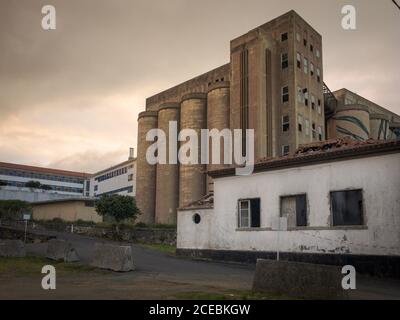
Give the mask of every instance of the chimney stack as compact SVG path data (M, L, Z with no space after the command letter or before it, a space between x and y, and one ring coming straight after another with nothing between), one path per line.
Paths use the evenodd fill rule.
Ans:
M129 151L129 158L127 159L131 160L134 159L134 148L130 148Z

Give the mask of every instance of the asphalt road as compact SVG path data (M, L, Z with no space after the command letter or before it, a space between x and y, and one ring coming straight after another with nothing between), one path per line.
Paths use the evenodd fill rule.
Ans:
M252 265L207 261L193 260L186 258L180 258L158 250L144 247L140 245L130 244L134 258L135 272L150 273L168 279L196 282L200 282L204 284L209 284L222 286L228 288L232 288L246 290L250 290L256 265ZM118 242L83 236L69 233L65 233L46 231L45 234L49 235L53 235L60 239L66 240L72 243L82 263L89 264L92 259L93 250L95 242L103 242L119 244ZM36 255L45 256L47 245L46 243L38 244L27 244L27 252ZM130 245L125 242L120 244L125 246Z
M141 298L146 299L172 297L178 291L188 292L195 291L220 292L226 290L239 290L246 291L251 290L252 282L255 269L255 265L249 265L207 261L192 260L187 258L181 258L153 249L131 243L136 271L124 273L113 273L103 276L95 276L87 275L87 279L79 278L72 281L65 279L65 291L57 290L59 294L57 298L81 297L86 298L111 298L122 299L129 298L136 299ZM365 277L357 274L357 290L350 292L350 299L400 299L400 279L384 279ZM93 252L94 244L98 242L119 243L110 241L67 233L46 231L41 233L56 236L57 238L70 241L73 245L83 263L90 263ZM27 244L28 253L41 256L45 255L47 243ZM26 292L27 284L20 290L27 293L23 297L31 298L43 293L38 291ZM15 282L10 282L9 286L15 289ZM127 246L127 243L120 243Z

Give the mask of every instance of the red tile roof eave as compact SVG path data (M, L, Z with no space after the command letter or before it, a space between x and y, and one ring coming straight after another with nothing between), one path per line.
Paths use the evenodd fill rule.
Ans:
M11 169L30 171L51 174L76 177L87 178L91 175L87 173L70 171L55 169L38 167L34 166L23 165L10 163L0 162L0 167Z
M383 154L400 152L400 140L397 140L388 142L339 148L335 150L325 151L318 151L309 153L294 157L283 157L255 164L253 173L303 166L343 160L351 158L359 158L377 155L382 153ZM207 172L213 178L220 178L235 175L235 168L224 169Z

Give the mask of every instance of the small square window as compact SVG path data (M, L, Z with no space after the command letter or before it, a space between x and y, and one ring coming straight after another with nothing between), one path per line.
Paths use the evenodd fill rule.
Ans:
M303 116L299 114L298 117L298 131L301 132L302 132L303 128Z
M299 195L287 196L281 197L280 212L280 217L287 217L287 223L289 228L307 226L307 199L306 194L301 194Z
M359 225L363 225L363 207L362 190L347 190L343 191L336 191L330 193L331 202L332 220L333 226Z
M301 68L301 54L297 52L296 58L297 60L297 66L300 70Z
M309 103L308 104L309 98L308 89L306 88L303 89L304 103L307 107Z
M288 40L288 33L287 32L282 34L281 35L281 41L283 42Z
M289 117L290 116L286 115L282 117L282 131L285 132L289 131L290 125L289 121Z
M282 156L285 156L289 154L290 149L289 145L285 145L283 146L282 147Z
M300 86L297 86L297 99L299 103L304 103L304 99L303 90Z
M239 210L238 219L238 228L256 228L260 227L260 201L259 197L254 199L239 200L238 206Z
M282 103L284 103L289 101L289 90L288 86L284 86L286 87L282 87Z
M303 41L304 46L307 47L307 40L305 38Z
M314 122L312 124L312 136L315 140L317 135L316 130L316 126Z
M281 56L281 65L282 69L284 69L288 68L288 55L287 53L283 53Z

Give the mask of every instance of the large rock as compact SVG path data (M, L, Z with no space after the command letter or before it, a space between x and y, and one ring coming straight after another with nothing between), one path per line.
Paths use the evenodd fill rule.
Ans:
M132 250L130 246L123 246L107 244L99 243L95 243L93 259L91 265L99 268L112 270L114 271L125 272L134 270L134 265L133 261Z
M344 299L348 298L348 293L342 288L341 283L343 276L340 267L317 264L305 263L289 261L281 261L257 259L256 270L253 282L253 290L282 295L295 298L318 299Z
M57 239L53 239L49 241L48 240L48 245L46 255L46 257L53 260L58 260L56 261L62 260L65 262L76 262L80 260L76 252L71 243L68 242L64 240Z
M3 257L24 257L26 256L26 252L24 243L20 240L1 240L0 243L0 256Z

